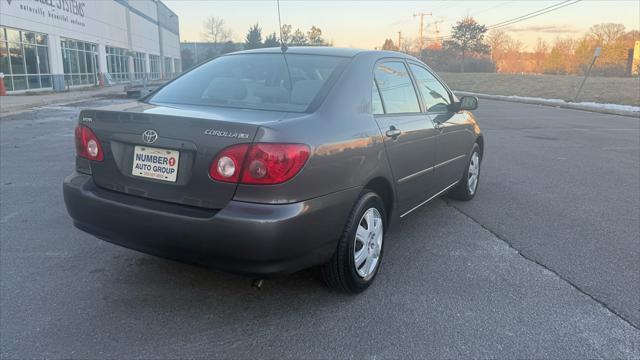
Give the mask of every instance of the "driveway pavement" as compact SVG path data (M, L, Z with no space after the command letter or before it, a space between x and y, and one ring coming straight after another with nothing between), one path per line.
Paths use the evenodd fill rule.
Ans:
M640 358L640 214L640 136L638 119L504 102L482 101L477 114L485 132L487 148L478 196L469 204L440 199L406 217L388 234L382 272L372 287L361 296L348 296L326 290L314 269L267 282L261 291L251 289L249 279L152 257L105 243L74 229L62 202L61 181L73 169L73 129L79 106L92 106L121 100L93 100L81 105L49 107L5 118L0 123L0 358L12 358L486 358Z

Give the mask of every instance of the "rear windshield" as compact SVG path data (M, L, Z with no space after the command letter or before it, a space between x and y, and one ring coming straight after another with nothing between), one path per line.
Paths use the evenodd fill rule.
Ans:
M161 89L148 100L152 104L177 104L200 105L297 112L305 112L332 74L339 72L348 59L340 57L305 55L286 55L286 59L282 54L241 54L220 57L190 71Z

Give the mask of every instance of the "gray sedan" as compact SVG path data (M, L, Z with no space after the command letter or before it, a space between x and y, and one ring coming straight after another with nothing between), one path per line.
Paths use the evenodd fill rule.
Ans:
M137 102L81 111L76 131L76 168L63 185L66 208L78 228L107 241L139 251L262 278L320 265L325 281L333 288L356 294L371 285L381 267L385 233L391 224L443 194L462 200L472 200L478 186L484 142L480 129L470 110L477 108L477 99L469 96L458 99L430 68L411 56L394 52L314 47L292 47L285 51L278 48L245 51L222 56L189 71Z

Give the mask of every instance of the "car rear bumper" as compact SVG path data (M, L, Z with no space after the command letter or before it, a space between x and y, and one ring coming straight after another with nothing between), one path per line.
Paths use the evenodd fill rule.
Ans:
M221 210L210 210L157 201L98 188L90 175L75 173L64 179L63 190L66 207L76 227L106 241L139 251L163 257L195 263L223 270L257 276L272 276L289 273L326 262L333 254L349 213L361 189L353 188L302 202L287 204L260 204L231 201Z

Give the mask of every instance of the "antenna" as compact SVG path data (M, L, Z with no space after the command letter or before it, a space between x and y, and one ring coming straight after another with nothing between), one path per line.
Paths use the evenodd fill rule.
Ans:
M282 36L282 25L280 11L280 4L279 0L277 0L278 20L279 26L279 30L281 46L281 50L284 54L286 52L288 48Z
M280 4L279 0L276 0L277 2L278 18L280 38L281 45L280 47L284 60L288 78L289 88L288 94L289 98L289 103L291 100L291 94L293 86L290 68L287 59L286 54L285 54L288 48L282 36L282 27L280 11Z

